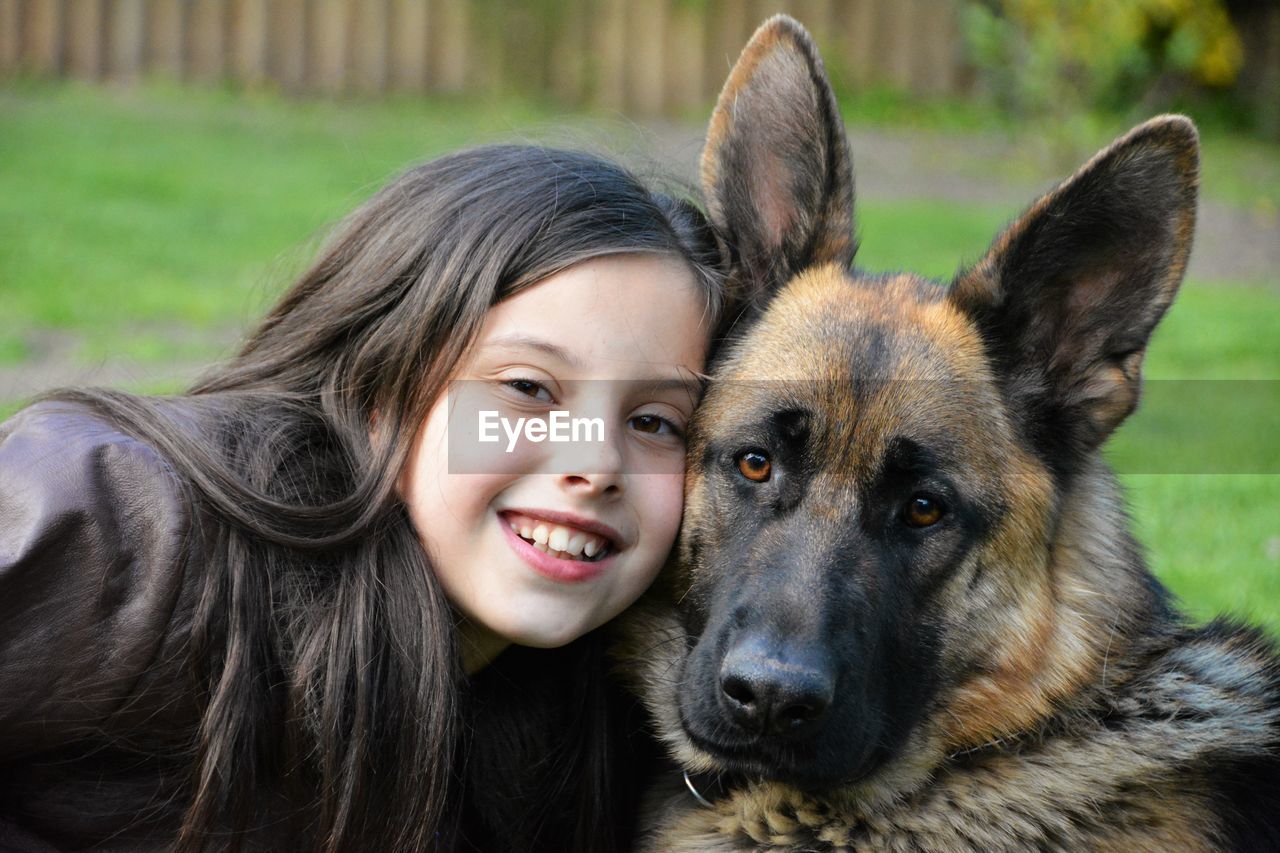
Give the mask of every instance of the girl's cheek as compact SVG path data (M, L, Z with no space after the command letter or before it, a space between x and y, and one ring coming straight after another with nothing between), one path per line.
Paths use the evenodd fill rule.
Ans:
M668 550L674 542L680 524L684 503L683 475L669 474L647 475L644 479L650 479L653 491L650 500L652 506L653 534L665 543L663 550ZM661 556L665 559L665 553Z

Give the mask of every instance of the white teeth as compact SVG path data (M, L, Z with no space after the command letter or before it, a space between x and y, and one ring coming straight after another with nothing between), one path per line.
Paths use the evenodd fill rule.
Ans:
M520 536L540 551L564 560L591 559L604 554L608 549L608 541L598 535L570 526L563 526L518 516L513 519L507 519L509 526Z

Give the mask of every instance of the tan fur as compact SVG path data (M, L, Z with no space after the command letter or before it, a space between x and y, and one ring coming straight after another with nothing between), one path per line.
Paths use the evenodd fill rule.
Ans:
M690 433L684 532L669 572L618 625L620 671L643 698L670 758L706 783L722 770L737 771L700 806L674 771L650 792L641 851L1212 850L1242 838L1280 837L1274 819L1235 811L1241 777L1280 791L1280 662L1261 635L1235 625L1190 629L1169 608L1129 533L1120 488L1096 449L1137 404L1146 341L1180 286L1193 234L1198 167L1195 128L1180 116L1154 119L1121 138L1027 210L948 291L911 274L871 277L852 270L852 173L816 49L798 23L775 16L756 33L727 82L713 116L701 167L713 222L728 235L738 275L758 313L749 328L726 347ZM813 729L780 729L778 716L745 718L728 681L725 649L775 615L787 616L786 628L748 635L783 647L800 624L811 648L846 650L827 717L781 720ZM909 466L944 469L974 510L970 539L910 539L879 518L896 483L932 483ZM804 449L789 491L758 492L715 473L739 426L798 413L808 420L802 438L768 438L782 449ZM926 628L928 657L881 658L831 613L880 620L879 649L892 648L903 628ZM916 677L922 688L897 705L859 705L839 697L874 695L858 675L877 665L883 682ZM758 778L799 779L825 760L823 787L800 788ZM874 599L875 587L902 577L917 584L902 598ZM904 443L937 454L891 468ZM860 556L897 548L864 575ZM765 519L759 529L744 529L737 508ZM882 751L871 762L851 750L867 743ZM681 608L705 621L688 636ZM817 601L855 602L850 610L820 610ZM903 720L898 730L868 726L867 720ZM881 600L911 602L896 610L874 609ZM771 652L770 666L786 668L785 652ZM929 553L920 540L955 550Z

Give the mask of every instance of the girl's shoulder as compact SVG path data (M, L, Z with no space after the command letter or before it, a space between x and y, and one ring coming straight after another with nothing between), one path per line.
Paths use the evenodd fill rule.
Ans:
M163 457L151 444L128 434L86 405L69 401L46 400L27 407L0 425L0 481L6 485L0 493L0 504L10 511L0 511L0 520L24 517L41 508L78 507L97 504L113 514L141 501L159 509L159 504L175 502L182 490L179 480Z
M154 572L167 573L185 561L192 534L193 504L188 489L154 445L128 434L85 404L53 400L36 403L0 424L0 576L0 587L19 574L39 586L45 582L79 584L108 583L122 573L135 582Z
M0 590L8 590L9 603L16 589L37 595L59 589L70 604L77 590L91 597L109 589L126 598L134 592L149 595L173 587L194 543L193 502L189 490L154 445L130 435L85 404L53 400L31 405L0 425Z
M175 718L187 708L174 702L186 619L194 592L195 544L199 540L188 492L155 446L129 435L83 404L47 400L32 406L0 424L0 766L18 767L24 759L87 738L113 738L113 733L146 731L146 719Z

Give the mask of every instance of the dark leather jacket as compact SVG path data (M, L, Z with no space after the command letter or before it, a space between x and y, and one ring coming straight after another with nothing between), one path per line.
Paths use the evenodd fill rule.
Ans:
M184 676L183 648L189 627L198 558L188 547L194 515L178 479L155 450L74 405L48 402L27 408L0 426L0 851L168 849L183 806L177 793L190 767L189 752L199 718Z
M0 852L170 850L185 809L200 713L185 654L196 598L207 568L200 543L215 540L180 480L156 450L73 403L42 402L0 424ZM541 713L547 724L520 738L483 735L470 761L457 850L565 850L577 810L541 816L536 840L514 833L511 812L524 793L551 783L546 757L580 734L564 720L575 719L583 665L597 666L586 638L557 652L514 648L472 681L467 698L470 727L483 732L515 732L505 719ZM618 833L626 838L651 748L647 739L626 736L643 730L640 705L611 688L610 737L619 739L608 764L617 771ZM262 829L241 841L244 850L292 850L287 807L279 792L262 791ZM564 654L571 663L548 671L547 654Z

